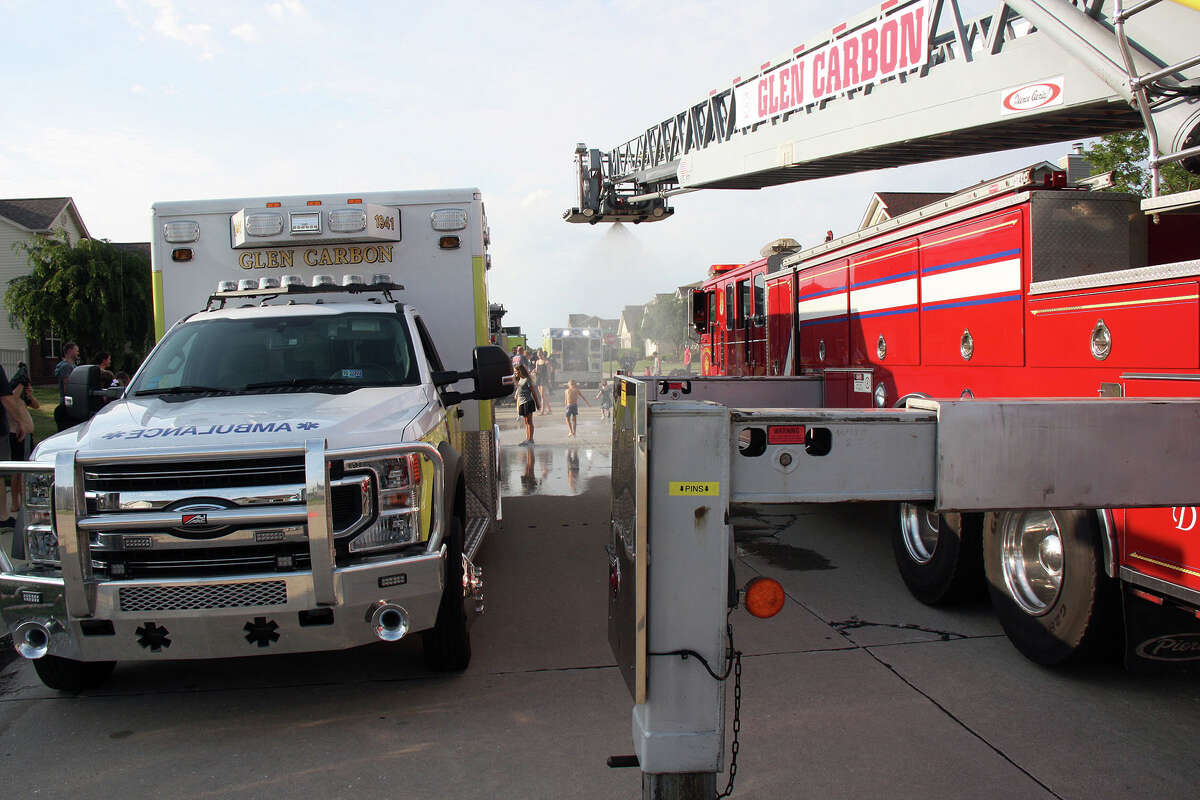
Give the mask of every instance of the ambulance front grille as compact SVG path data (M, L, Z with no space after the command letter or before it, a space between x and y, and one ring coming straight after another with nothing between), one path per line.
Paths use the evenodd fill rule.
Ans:
M285 605L287 601L286 581L281 580L221 584L156 586L133 586L119 588L120 609L124 612L134 612L200 610Z
M185 460L170 462L101 464L89 466L84 473L85 488L90 491L117 492L124 490L150 491L161 490L196 490L291 484L303 485L305 481L303 456L282 457L195 462Z

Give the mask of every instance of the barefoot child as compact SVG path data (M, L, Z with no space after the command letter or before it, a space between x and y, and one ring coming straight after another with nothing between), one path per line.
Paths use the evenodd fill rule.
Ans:
M578 410L577 405L581 399L591 408L590 403L578 387L575 380L571 379L568 383L567 387L565 391L564 403L566 407L565 414L566 421L569 429L569 438L575 438L576 432Z
M595 397L600 403L601 415L602 420L607 419L611 417L611 410L613 402L612 397L612 392L608 384L607 380L602 380Z
M527 445L533 445L534 425L532 419L533 414L537 411L536 391L528 371L523 364L516 363L513 367L516 384L514 392L518 406L518 415L523 419L527 438L520 444Z

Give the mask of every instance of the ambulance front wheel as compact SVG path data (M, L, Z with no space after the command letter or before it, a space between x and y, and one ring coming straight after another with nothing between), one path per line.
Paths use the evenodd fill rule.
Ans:
M45 686L52 689L69 692L78 692L84 689L97 688L106 681L113 671L116 665L115 661L93 662L84 662L47 654L33 661L34 669Z
M897 503L893 510L894 525L892 539L894 555L900 575L912 595L926 605L945 605L982 595L984 585L981 546L982 514L938 513L926 507L909 503Z
M988 586L995 612L1005 632L1018 650L1032 661L1049 667L1115 652L1121 641L1116 622L1120 599L1115 582L1104 574L1098 519L1094 511L1037 509L988 513L984 530L984 555Z
M463 599L463 553L464 531L462 521L457 517L450 519L446 539L447 550L445 584L434 628L422 633L425 662L428 669L441 672L462 671L468 667L471 657L471 649L469 633Z

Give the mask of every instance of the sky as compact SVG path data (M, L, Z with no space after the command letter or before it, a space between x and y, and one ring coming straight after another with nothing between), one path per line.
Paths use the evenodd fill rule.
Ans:
M169 200L475 186L482 191L492 235L489 295L508 309L504 324L521 326L537 342L543 328L566 325L568 312L616 318L622 308L703 278L710 264L751 261L764 243L788 235L806 246L856 229L874 191L948 191L1066 153L1067 143L748 191L704 191L677 197L672 220L641 226L569 225L561 212L574 204L574 143L609 149L804 41L870 4L813 0L716 2L709 0L594 0L590 2L382 2L117 0L86 2L0 1L0 198L72 196L91 235L115 241L149 241L151 203Z

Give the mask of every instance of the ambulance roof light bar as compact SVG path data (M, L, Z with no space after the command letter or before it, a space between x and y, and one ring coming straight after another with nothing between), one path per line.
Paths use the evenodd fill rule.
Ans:
M289 274L281 278L265 277L260 279L224 280L218 282L216 290L208 299L205 310L221 310L229 299L260 298L267 300L282 296L332 293L357 294L381 292L387 302L395 302L391 292L404 291L404 286L393 282L391 274L375 273L368 284L362 275L347 275L342 278L342 285L338 285L333 276L326 274L313 275L311 285L307 285L301 276Z

